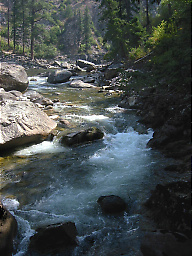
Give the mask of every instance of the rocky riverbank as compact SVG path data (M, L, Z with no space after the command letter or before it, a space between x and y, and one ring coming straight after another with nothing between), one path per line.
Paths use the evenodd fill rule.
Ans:
M187 88L176 88L163 85L165 86L152 86L143 88L140 90L130 90L123 95L120 105L127 108L134 109L140 117L139 121L154 130L153 138L148 142L148 147L161 151L166 157L173 158L178 162L176 164L166 167L165 171L175 173L177 181L169 183L163 185L159 183L151 194L150 198L144 204L142 211L150 218L154 221L158 231L147 233L141 244L141 252L137 255L142 255L147 256L151 255L155 256L160 255L191 255L191 249L189 245L192 239L191 226L191 154L192 150L191 143L191 101L190 90Z

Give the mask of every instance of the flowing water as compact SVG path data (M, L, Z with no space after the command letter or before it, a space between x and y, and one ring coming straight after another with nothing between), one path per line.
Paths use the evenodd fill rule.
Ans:
M45 225L69 221L75 222L78 232L78 238L79 246L70 254L75 256L84 255L106 255L113 256L123 255L134 256L139 249L140 241L146 228L144 217L141 213L141 205L148 198L151 189L164 180L163 167L171 161L147 147L147 142L152 138L153 130L147 130L137 122L138 118L133 111L128 110L118 107L119 99L116 94L104 93L98 93L98 89L87 89L83 90L69 88L63 84L51 86L45 82L45 78L37 78L37 81L30 82L30 89L35 90L52 99L59 98L59 102L54 104L53 110L46 111L54 118L61 117L69 121L69 129L59 128L59 132L70 132L93 126L99 127L105 134L104 139L93 143L71 148L60 146L57 135L53 141L45 141L39 144L18 149L11 155L1 159L1 198L4 203L17 219L19 231L15 243L15 251L14 256L29 255L28 249L29 239L35 232L36 228ZM103 214L96 201L100 196L113 194L122 197L128 205L128 209L122 216L112 216Z

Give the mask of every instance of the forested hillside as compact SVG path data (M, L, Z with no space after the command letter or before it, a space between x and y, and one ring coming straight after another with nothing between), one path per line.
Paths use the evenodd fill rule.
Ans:
M191 28L191 0L81 0L13 0L2 0L1 7L1 50L12 52L39 58L52 58L61 54L89 54L107 51L106 58L121 61L140 61L143 57L160 78L167 79L167 83L176 84L190 84Z
M101 50L102 46L101 28L98 24L99 15L98 4L96 1L84 0L79 1L73 0L22 0L3 0L1 4L1 49L6 50L11 50L17 53L31 55L32 59L35 56L39 58L51 58L60 54L66 53L68 54L87 53Z

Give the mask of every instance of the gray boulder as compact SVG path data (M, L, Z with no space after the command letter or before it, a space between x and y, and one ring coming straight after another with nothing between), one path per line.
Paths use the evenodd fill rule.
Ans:
M3 62L1 63L0 64L0 87L4 88L6 91L15 90L22 92L26 90L29 82L27 74L22 66L14 64L8 64Z
M80 80L74 80L70 83L70 87L75 88L91 88L96 87L94 85L87 83L84 82Z
M48 78L47 82L54 84L59 83L67 82L70 78L72 75L72 73L68 70L57 70L55 71L48 76Z
M77 240L76 238L77 234L77 230L75 224L71 222L65 222L67 223L62 223L51 225L37 229L37 230L36 234L32 237L31 238L29 247L31 252L32 251L37 251L41 253L46 254L53 253L54 255L60 252L63 252L67 250L76 246L77 246Z
M104 134L102 131L95 127L91 127L93 128L89 128L86 130L74 133L71 133L61 137L60 142L62 144L68 146L72 146L81 144L91 142L96 140L101 139L103 138Z
M49 105L53 106L53 101L52 101L48 98L45 97L38 93L39 92L34 91L30 90L32 91L28 91L23 94L23 96L27 97L27 100L28 98L31 102L41 104L39 105L46 106L51 106Z
M89 72L96 69L96 65L94 63L87 61L79 59L79 60L76 61L76 64L81 68L87 68L85 69Z
M22 93L18 91L11 91L7 92L2 88L0 88L0 103L1 105L5 102L9 100L19 100L20 98L21 96L22 98Z
M0 119L0 150L2 150L10 148L14 148L18 146L33 142L37 142L46 138L51 131L56 127L56 123L48 117L46 113L41 110L33 103L29 101L23 100L22 98L18 98L12 94L8 92L3 92L5 93L0 93L0 114L1 112ZM11 98L7 97L11 94Z

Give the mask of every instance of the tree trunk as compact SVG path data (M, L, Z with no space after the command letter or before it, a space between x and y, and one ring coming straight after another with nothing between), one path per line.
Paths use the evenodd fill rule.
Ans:
M34 21L35 16L34 1L35 0L32 0L32 4L31 15L31 58L33 61L34 57L34 27L35 19Z
M22 14L22 19L23 23L22 21L22 26L23 40L22 38L23 42L22 41L23 45L23 57L25 54L25 13L24 0L22 0L22 9L23 7Z
M7 34L8 38L8 50L10 47L10 1L8 0L8 36Z
M15 53L16 45L16 5L15 7L16 4L14 0L13 7L13 42L14 46L13 53Z
M127 19L128 23L129 22L131 18L131 9L130 0L126 0L126 5Z
M146 27L148 28L150 23L149 18L149 5L148 0L146 0Z

